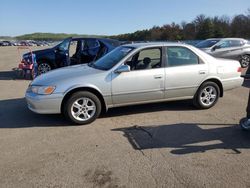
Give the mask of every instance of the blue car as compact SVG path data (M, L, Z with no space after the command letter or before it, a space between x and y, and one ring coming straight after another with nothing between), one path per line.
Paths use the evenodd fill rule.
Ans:
M110 39L102 38L67 38L54 47L47 49L34 51L32 52L36 58L36 66L34 66L35 70L33 71L37 73L36 75L40 75L54 69L58 68L72 65L89 63L95 61L106 54L111 51L115 48L120 45L120 41ZM30 55L30 53L23 54L23 60L27 59Z

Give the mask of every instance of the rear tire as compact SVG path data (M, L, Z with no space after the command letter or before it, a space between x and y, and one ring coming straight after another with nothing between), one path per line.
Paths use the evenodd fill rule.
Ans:
M242 55L240 59L240 63L242 68L245 68L249 66L250 60L250 55Z
M63 110L64 111L64 115L72 122L76 124L83 125L88 124L92 122L100 115L101 111L101 103L98 97L92 93L90 92L84 91L80 91L71 95L69 99L67 100Z
M244 118L240 120L240 125L241 129L245 131L249 131L250 130L250 126L248 125L247 127L246 123L248 119L246 118Z
M200 109L208 109L215 105L217 102L220 95L220 90L217 84L213 82L208 82L210 81L203 83L198 90L193 99L193 102L194 106Z

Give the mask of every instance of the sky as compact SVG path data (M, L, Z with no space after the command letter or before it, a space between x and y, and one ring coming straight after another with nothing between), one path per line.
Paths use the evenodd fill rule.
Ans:
M193 20L198 14L204 14L208 16L220 16L225 15L232 17L237 14L244 14L250 6L250 0L0 0L0 36L14 36L36 32L68 33L102 35L113 35L133 32L139 30L148 29L156 25L160 26L174 22L177 23L184 21L188 22Z

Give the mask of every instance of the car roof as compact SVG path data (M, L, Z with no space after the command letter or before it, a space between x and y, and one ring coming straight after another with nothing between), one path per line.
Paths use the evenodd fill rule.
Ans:
M120 45L120 41L115 39L105 38L91 37L72 37L72 41L83 40L89 39L98 40L102 42L105 42L111 44L113 46L118 46Z
M242 38L208 38L210 39L206 39L209 40L246 40Z
M118 41L114 39L105 38L97 37L72 37L72 40L76 40L89 39L94 39L101 40L114 41Z
M148 42L144 43L140 43L126 44L122 46L137 48L146 47L150 47L165 46L184 46L182 47L186 46L190 46L190 45L178 42Z

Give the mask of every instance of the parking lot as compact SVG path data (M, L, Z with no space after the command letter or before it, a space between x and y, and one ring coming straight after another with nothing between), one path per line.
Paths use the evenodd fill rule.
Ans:
M0 54L0 187L151 187L250 187L250 133L242 132L238 124L240 119L245 116L249 88L243 87L226 92L216 105L208 110L196 110L192 105L192 101L182 101L143 105L111 109L108 113L103 115L92 124L84 126L73 126L60 115L38 115L29 111L25 103L24 94L30 80L17 79L12 69L17 66L19 58L16 47L0 47ZM250 81L245 81L244 86L250 85Z

